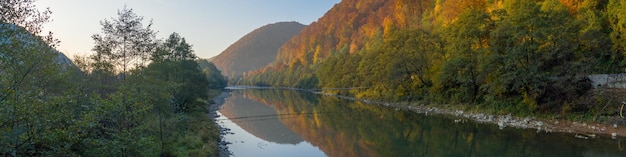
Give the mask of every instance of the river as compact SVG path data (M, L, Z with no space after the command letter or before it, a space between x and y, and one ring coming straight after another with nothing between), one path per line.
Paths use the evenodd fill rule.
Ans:
M381 156L385 157L398 156L567 156L626 156L626 139L601 136L586 139L576 138L574 134L541 132L533 129L500 128L492 124L482 124L449 116L420 114L410 111L380 106L299 91L274 89L234 89L218 111L217 124L231 131L223 136L223 140L229 143L228 147L234 157L282 156L323 156L342 157Z

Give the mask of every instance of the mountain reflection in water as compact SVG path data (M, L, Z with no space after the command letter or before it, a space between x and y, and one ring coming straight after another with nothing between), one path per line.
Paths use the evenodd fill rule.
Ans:
M234 123L253 135L266 141L281 144L297 144L303 141L300 137L294 133L276 118L277 113L274 109L259 102L244 98L243 99L242 95L234 94L225 101L225 103L219 111L222 115L230 119Z
M453 118L445 116L426 116L409 111L399 110L324 96L315 95L310 93L289 90L251 89L233 90L232 95L226 102L219 111L227 118L247 132L259 138L272 143L287 144L298 147L307 147L306 151L298 152L298 156L433 156L626 156L626 141L622 139L615 140L602 136L585 140L576 138L572 134L558 133L539 133L535 130L507 128L501 130L495 125L470 122L455 123ZM293 156L293 150L273 151L270 156ZM259 152L264 150L253 148L245 150L233 150L236 156L242 156L236 151ZM316 153L310 153L311 150L323 151ZM236 144L243 141L230 141ZM229 141L229 137L225 137L225 141Z

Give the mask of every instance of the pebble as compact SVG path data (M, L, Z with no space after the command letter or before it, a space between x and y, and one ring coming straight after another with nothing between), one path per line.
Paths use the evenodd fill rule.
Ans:
M525 123L529 123L530 122L530 118L529 117L525 117L527 118L524 118L523 122Z
M617 139L617 133L611 133L612 138L611 136L612 139Z
M505 127L504 122L500 121L499 123L498 121L499 129L501 130L505 128L506 126Z
M577 138L584 139L588 139L588 137L580 135L579 136L578 134L574 136Z

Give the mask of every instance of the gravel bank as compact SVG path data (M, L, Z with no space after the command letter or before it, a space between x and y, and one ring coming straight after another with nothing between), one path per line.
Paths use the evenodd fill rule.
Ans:
M228 157L232 154L228 149L228 142L222 140L224 135L230 133L228 128L224 128L219 125L215 119L220 117L217 113L217 112L224 103L226 98L230 97L231 95L230 91L224 91L218 96L213 98L213 102L215 103L210 105L210 115L215 124L219 130L220 134L220 144L219 142L220 157Z
M531 117L515 117L510 114L506 115L498 115L479 113L466 112L462 110L443 109L435 107L423 106L410 106L397 103L392 103L368 100L366 99L358 99L351 97L326 93L311 91L316 94L330 96L334 96L339 98L363 102L369 104L379 105L401 109L407 109L419 113L427 115L435 114L456 116L458 118L454 122L462 122L468 120L472 120L481 123L485 123L496 124L502 129L506 127L510 127L528 129L536 129L538 133L541 132L559 132L572 133L574 138L581 138L585 139L590 138L594 138L598 135L607 136L616 139L614 138L626 137L626 127L622 124L611 124L589 123L562 120L548 119L539 119Z

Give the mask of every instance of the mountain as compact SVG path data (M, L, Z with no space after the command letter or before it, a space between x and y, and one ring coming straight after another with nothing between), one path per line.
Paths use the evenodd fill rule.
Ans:
M623 72L623 64L626 60L626 15L626 1L622 0L394 0L343 0L280 47L274 61L264 68L246 73L240 82L244 84L320 89L353 89L328 91L338 94L370 99L403 101L422 100L446 103L455 102L465 103L516 104L520 112L588 111L594 103L574 103L588 91L591 85L580 76Z
M296 65L306 65L318 63L328 56L332 53L348 53L352 54L357 52L374 49L381 40L384 35L394 29L404 28L415 28L421 24L424 13L432 9L435 4L434 0L395 0L391 1L385 0L343 0L332 8L315 22L306 27L300 32L280 47L276 59L272 65L260 70L254 71L249 75L268 72L272 68L277 70Z
M23 47L18 47L21 49L28 47L33 48L39 46L44 45L45 48L41 50L41 54L49 53L54 56L54 62L61 65L68 66L75 66L69 58L64 54L55 49L50 47L39 37L27 31L23 28L12 24L4 23L0 23L0 26L2 35L0 35L0 46L2 48L11 46L12 43L15 42L21 43ZM10 55L12 54L0 54L0 56ZM21 56L25 53L20 53ZM15 47L12 48L15 49ZM49 51L50 52L44 52Z
M293 132L281 122L280 114L273 108L264 103L252 100L244 96L237 94L232 94L221 108L220 111L224 116L232 120L232 121L243 129L255 136L269 142L281 144L290 144L294 145L302 142L301 137ZM276 115L279 117L273 118L268 118L267 115Z
M74 66L73 62L63 53L62 52L54 51L59 54L57 56L54 60L56 63L64 65L69 65Z
M210 60L223 72L225 76L232 78L237 77L241 77L242 73L261 68L265 66L275 59L278 50L286 41L290 39L296 34L305 26L297 22L280 22L272 24L266 25L255 30L249 33L231 45L221 53Z

